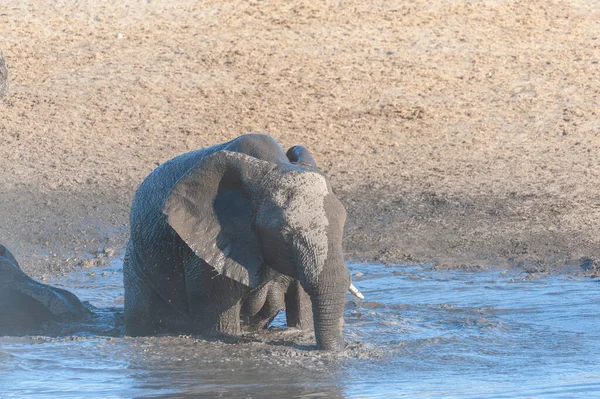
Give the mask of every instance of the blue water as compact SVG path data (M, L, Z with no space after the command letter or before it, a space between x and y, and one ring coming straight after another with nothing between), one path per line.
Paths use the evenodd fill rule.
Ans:
M567 397L600 397L600 281L559 275L536 279L526 274L494 272L479 272L433 271L422 268L403 269L369 266L364 276L355 283L373 303L373 309L364 309L365 303L349 310L347 338L373 343L394 354L355 375L363 382L352 387L347 391L353 395L370 395L374 392L392 397L405 396L476 398ZM382 374L390 377L381 382Z
M353 276L360 271L365 275L353 278L355 285L367 296L364 301L354 300L349 294L345 314L347 351L338 355L320 355L312 351L295 348L293 334L289 339L235 344L206 341L195 337L130 338L119 336L101 336L85 333L69 337L0 337L0 397L98 398L145 397L318 397L356 398L399 397L440 398L549 398L600 397L600 280L562 275L538 277L515 271L437 271L427 267L370 265L350 265ZM119 263L105 268L77 272L49 282L69 289L103 311L123 307L122 272ZM273 324L280 326L285 318L279 316Z

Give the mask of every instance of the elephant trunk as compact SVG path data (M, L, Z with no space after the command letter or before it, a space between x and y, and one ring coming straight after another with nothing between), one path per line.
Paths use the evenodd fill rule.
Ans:
M318 349L325 350L339 350L343 348L343 337L342 332L346 293L351 285L351 278L343 257L342 239L345 216L345 212L342 205L332 194L328 194L323 200L325 217L319 218L311 214L308 220L311 222L306 230L297 229L301 233L296 235L293 244L296 251L293 257L298 260L296 265L301 283L305 291L311 298L315 333ZM325 226L318 225L325 220Z
M341 250L337 251L332 250L328 259L317 279L310 282L305 281L304 288L311 298L313 313L314 328L318 349L335 351L343 349L343 316L346 299L346 293L350 285L350 276L347 268L343 260Z
M343 337L342 333L343 325L343 314L345 303L345 291L340 293L317 294L312 299L312 303L314 322L316 340L318 349L336 351L343 349Z

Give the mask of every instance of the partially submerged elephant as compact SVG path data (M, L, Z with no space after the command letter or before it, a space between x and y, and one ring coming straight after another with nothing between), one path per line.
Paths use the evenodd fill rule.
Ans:
M0 245L0 335L21 335L47 333L53 333L48 329L54 325L62 323L67 324L85 320L92 314L79 300L76 296L68 291L42 284L32 279L21 270L14 256L4 246Z
M131 236L124 263L125 307L125 328L128 335L179 334L240 334L242 321L264 328L282 307L286 309L288 324L315 330L318 349L337 350L343 347L342 327L346 292L352 284L342 251L342 237L346 214L343 206L333 193L327 178L319 171L310 152L302 146L291 147L286 153L276 141L267 135L251 134L217 145L181 155L161 165L142 182L134 197L131 214Z

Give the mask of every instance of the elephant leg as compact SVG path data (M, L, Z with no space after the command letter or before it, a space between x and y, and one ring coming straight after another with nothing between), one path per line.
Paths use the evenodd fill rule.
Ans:
M216 325L215 331L217 335L239 335L241 332L240 317L241 301L234 302L229 308L223 310L217 315L215 323Z
M264 327L258 314L265 304L269 290L269 284L266 284L252 291L244 298L241 310L240 318L244 328L250 331L256 331Z
M268 282L252 292L245 299L242 313L243 317L243 321L247 324L249 330L256 331L267 328L280 311L286 309L285 299L285 295L290 284L293 280L291 277L281 274L271 268L267 268L265 272L265 278Z
M192 273L186 271L186 290L191 318L196 328L196 333L219 336L224 335L237 335L241 334L240 320L241 300L247 292L248 288L228 277L219 274L203 261L187 269L196 271Z
M124 305L125 333L130 336L142 336L153 335L157 333L157 329L154 322L153 312L157 307L156 295L152 291L149 286L140 279L136 272L135 260L131 259L131 250L128 246L123 263L124 285L125 290Z
M125 293L125 331L127 335L136 336L144 336L160 334L190 334L194 332L193 324L182 303L181 295L177 296L173 295L165 296L170 291L165 284L160 287L144 274L143 260L138 256L130 243L127 248L123 264L123 269Z
M267 327L280 311L285 308L284 295L286 282L275 280L277 281L271 281L252 293L245 299L242 312L242 319L250 331L258 331Z
M285 309L284 293L280 285L273 284L270 288L267 295L266 300L264 305L258 313L257 316L259 323L258 328L267 328L268 326L277 315L280 311Z
M312 302L309 296L301 285L299 280L294 280L290 285L285 295L286 319L288 327L295 327L300 329L303 331L314 331L314 323L312 307Z
M219 275L213 279L215 292L212 297L216 302L215 307L208 307L213 311L216 316L216 333L220 335L239 335L241 331L240 316L242 299L249 289L241 284L225 276Z

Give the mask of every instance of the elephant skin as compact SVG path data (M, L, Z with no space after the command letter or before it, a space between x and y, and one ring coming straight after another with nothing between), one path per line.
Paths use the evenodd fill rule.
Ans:
M4 98L6 95L8 91L8 71L5 58L4 59L2 51L0 48L0 100Z
M32 279L21 270L14 256L4 246L0 245L0 335L25 335L47 333L52 329L49 327L63 323L67 324L86 320L92 314L79 300L76 296L68 291L42 284Z
M314 331L314 325L311 300L302 287L299 280L279 273L271 268L265 268L263 279L265 283L245 296L241 310L241 318L242 324L247 330L255 332L267 328L270 323L281 310L286 310L286 318L287 326L296 328L306 331Z
M350 277L342 252L342 239L346 213L343 206L333 193L328 179L320 172L312 155L302 146L291 147L287 152L270 136L250 133L229 142L183 154L159 166L142 182L135 195L131 211L131 235L124 262L125 310L125 328L128 335L179 334L238 335L243 325L256 329L264 328L280 309L287 309L288 325L310 330L314 328L318 349L337 350L343 347L342 327L345 295L350 285Z

